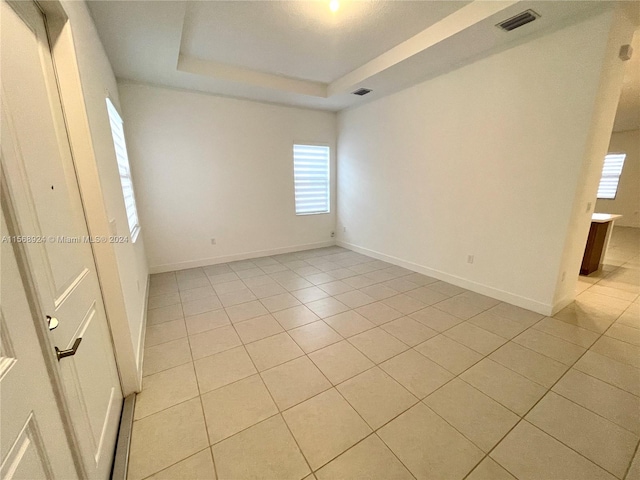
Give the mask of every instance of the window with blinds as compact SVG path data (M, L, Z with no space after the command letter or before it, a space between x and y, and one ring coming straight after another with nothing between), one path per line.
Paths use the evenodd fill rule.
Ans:
M599 199L615 199L618 187L620 177L626 156L626 154L608 154L605 158L602 174L598 190L597 197Z
M140 230L134 193L123 127L123 122L119 114L108 97L106 101L116 156L127 216L131 242L135 242Z
M311 145L297 145L293 145L294 169L295 201L295 209L297 215L328 213L330 209L330 150L329 146Z

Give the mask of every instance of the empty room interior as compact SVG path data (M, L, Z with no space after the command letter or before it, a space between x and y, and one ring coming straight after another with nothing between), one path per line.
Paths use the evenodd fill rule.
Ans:
M289 0L283 1L1 0L1 90L0 479L231 480L427 479L432 480L640 480L640 3L609 1L493 1Z

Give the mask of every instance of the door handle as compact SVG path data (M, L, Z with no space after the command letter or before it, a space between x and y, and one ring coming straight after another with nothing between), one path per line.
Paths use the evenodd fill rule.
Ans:
M73 356L77 351L82 340L82 337L78 337L74 342L74 343L71 349L60 350L56 345L55 349L58 362L59 361L63 358Z

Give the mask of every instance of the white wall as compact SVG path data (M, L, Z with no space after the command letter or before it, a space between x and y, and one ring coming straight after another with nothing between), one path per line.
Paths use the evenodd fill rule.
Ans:
M92 235L111 235L110 222L115 220L118 235L129 235L126 214L105 100L107 94L118 108L119 103L116 80L85 3L74 1L63 1L62 5L70 21L62 29L53 51L58 70L65 113L89 230ZM125 395L140 388L143 334L146 311L146 295L148 275L143 231L135 243L94 245L94 254L113 337Z
M536 39L375 102L339 114L338 189L338 242L506 301L546 313L552 310L557 278L581 171L613 15L609 12ZM468 255L475 255L473 264L467 263Z
M145 233L148 260L151 272L160 272L334 243L330 235L335 226L335 194L331 214L304 216L296 216L294 206L292 146L295 142L317 142L331 145L333 172L335 163L336 116L332 113L285 107L130 83L120 83L119 87L124 122L142 226ZM216 245L211 245L210 238L216 238ZM332 194L336 190L332 179Z
M616 225L640 228L640 129L621 132L614 132L611 137L608 153L627 153L626 158L615 199L598 199L596 205L596 212L620 214L624 217L616 221Z

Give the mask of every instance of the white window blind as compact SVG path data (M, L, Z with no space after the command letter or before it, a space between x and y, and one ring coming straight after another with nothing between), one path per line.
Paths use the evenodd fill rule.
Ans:
M328 146L308 145L293 145L294 163L295 207L297 215L328 213L330 208L330 150Z
M602 174L598 190L597 197L599 199L614 199L616 196L619 180L626 156L626 154L608 154L605 158Z
M112 135L123 194L128 222L129 229L132 243L136 241L140 229L134 193L123 127L123 121L109 98L106 100Z

